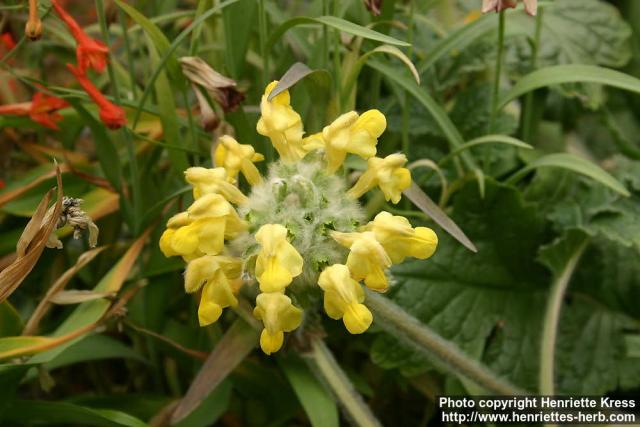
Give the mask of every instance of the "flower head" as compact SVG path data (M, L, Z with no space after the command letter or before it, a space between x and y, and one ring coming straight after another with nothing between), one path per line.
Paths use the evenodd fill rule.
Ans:
M350 270L347 266L339 264L335 264L326 268L320 275L318 281L319 286L324 292L324 307L328 316L336 320L342 319L345 326L350 333L355 334L360 334L366 331L372 323L373 318L371 313L363 303L364 299L364 293L362 287L351 276Z
M220 137L215 152L214 159L217 166L221 166L225 168L229 179L234 183L240 171L251 185L255 185L261 182L262 179L258 170L254 163L265 159L261 154L255 152L253 146L240 144L231 136L225 135Z
M69 64L67 64L68 69L74 74L78 82L89 96L96 104L99 108L99 115L102 122L110 129L117 129L127 124L126 115L124 109L108 100L88 78L82 69Z
M332 123L324 128L322 132L322 136L327 163L327 168L329 173L334 173L343 163L348 153L354 154L366 159L375 156L377 141L386 128L386 120L383 114L377 110L370 110L360 115L355 112L351 112L344 114L339 117Z
M57 123L64 118L57 111L68 106L68 103L62 99L52 96L47 95L41 92L36 92L33 97L31 102L27 102L16 104L12 104L0 106L0 115L8 115L27 116L32 120L50 129L59 130Z
M79 70L84 73L89 69L93 69L101 74L105 69L108 58L108 47L103 43L88 36L71 15L60 5L58 0L51 0L52 5L58 15L65 24L73 37L77 41L76 53Z
M259 134L269 137L273 145L281 157L286 162L294 162L300 160L306 155L306 151L303 146L303 127L300 115L291 107L289 92L285 90L269 101L269 96L278 82L274 81L269 84L265 90L260 106L262 115L257 124L257 130Z
M265 354L269 354L276 352L281 348L284 340L284 332L289 332L297 328L300 324L302 320L302 310L292 305L291 299L282 293L275 292L273 293L263 293L259 295L256 300L256 306L254 310L254 315L263 322L264 328L260 337L260 345Z
M358 180L354 186L350 189L348 194L352 197L358 198L375 186L379 186L383 193L387 201L391 201L396 205L400 200L402 191L411 186L411 175L409 170L403 167L407 161L405 154L393 154L383 158L373 157L368 159L368 169Z
M482 12L485 13L494 11L499 12L507 8L515 8L517 4L517 0L483 0L482 8ZM537 0L523 0L526 12L530 15L535 16L537 12Z
M284 226L277 224L266 224L261 227L255 235L256 239L261 246L256 262L256 277L260 284L260 289L264 292L272 292L281 291L292 282L293 278L301 274L303 265L303 259L293 246L287 240L287 230Z
M194 202L187 210L171 218L160 240L160 248L166 256L182 256L188 263L185 278L186 292L203 291L198 312L200 325L216 322L225 307L236 305L240 298L257 295L254 315L264 323L259 343L264 353L271 354L284 346L284 334L298 328L303 321L302 310L321 310L321 303L330 318L342 321L350 334L364 333L372 324L373 316L364 303L365 294L360 281L373 290L382 291L388 289L387 268L411 256L422 259L432 256L438 240L432 230L424 227L413 228L405 218L383 212L362 227L367 215L357 199L374 187L380 187L387 199L397 203L402 192L411 182L409 171L403 167L408 160L401 154L393 154L384 158L375 158L377 141L386 126L386 120L380 111L370 110L359 116L356 112L346 113L319 133L302 138L302 121L290 104L289 92L284 91L269 101L269 95L275 86L275 82L267 87L261 103L262 114L257 130L270 138L281 158L269 166L267 175L263 178L253 163L263 158L251 146L240 144L229 136L221 137L214 156L215 168L192 167L185 172L186 179L193 187ZM334 174L349 153L369 159L369 168L349 192L344 174ZM241 172L251 185L246 196L241 192L237 177ZM309 315L306 322L317 323L317 316ZM244 283L246 289L240 294L237 289Z

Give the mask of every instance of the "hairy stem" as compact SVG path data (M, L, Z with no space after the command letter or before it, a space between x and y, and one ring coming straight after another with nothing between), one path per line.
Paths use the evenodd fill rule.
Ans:
M579 261L588 243L588 239L586 237L583 242L578 246L573 254L566 264L562 272L556 279L552 285L546 309L543 327L540 358L540 376L539 381L540 393L543 395L554 395L555 390L554 383L554 374L555 348L557 337L557 332L562 304L568 285Z
M469 357L454 344L446 340L417 319L409 314L389 299L373 292L367 290L367 305L373 313L377 325L408 346L414 349L433 361L441 365L452 373L465 378L483 388L488 392L506 396L523 395L528 393L500 378L483 364Z
M322 339L318 338L313 338L311 342L311 351L307 356L311 364L312 371L319 376L319 380L328 386L338 402L341 404L347 415L354 425L364 427L382 426L357 392L349 379L341 368L331 352Z

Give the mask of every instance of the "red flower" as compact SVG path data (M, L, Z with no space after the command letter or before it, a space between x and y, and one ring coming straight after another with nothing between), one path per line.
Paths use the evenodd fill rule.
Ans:
M27 102L15 104L4 105L0 106L0 115L6 115L29 116L33 121L38 123L45 127L55 130L59 129L57 124L63 117L57 111L68 106L67 102L59 98L53 96L49 96L38 91L33 97L31 102Z
M105 69L108 57L108 49L105 44L88 36L80 26L68 12L59 4L58 0L51 0L51 4L55 9L57 13L66 25L77 43L76 53L78 65L81 71L85 72L86 70L91 68L100 73Z
M80 67L75 67L71 64L67 64L68 69L72 72L85 91L99 107L99 113L101 121L108 127L111 129L117 129L125 125L126 125L126 115L124 109L114 104L106 98L92 82L88 79L86 75Z

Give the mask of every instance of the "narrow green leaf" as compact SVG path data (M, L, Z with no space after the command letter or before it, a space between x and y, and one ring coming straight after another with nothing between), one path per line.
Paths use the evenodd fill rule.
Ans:
M444 56L455 51L460 52L486 34L497 29L497 17L492 14L486 14L466 25L452 32L429 48L428 56L418 67L420 73L422 74L430 68L440 59Z
M523 77L505 94L501 98L499 104L500 108L504 107L508 103L529 92L537 89L549 86L570 83L594 83L606 85L633 92L640 94L640 80L630 75L610 69L602 67L590 65L557 65L543 68L535 71Z
M257 344L259 334L257 330L242 319L238 319L225 334L203 365L183 398L177 406L172 416L172 424L177 423L184 419L197 408L216 387L238 366Z
M438 163L440 165L444 164L460 153L476 146L495 143L514 146L515 147L525 149L533 149L532 146L516 138L505 135L495 134L497 135L488 135L468 141L458 148L452 151L446 156L441 159Z
M328 90L330 86L330 81L331 77L327 70L319 69L314 70L309 68L308 66L300 62L295 62L285 73L278 82L275 88L271 92L268 99L270 101L279 94L290 88L301 80L307 77L311 77L317 85L321 86Z
M626 197L630 195L629 191L617 180L597 165L585 159L569 153L555 153L540 157L527 165L508 179L506 183L516 183L534 169L544 167L555 167L570 170L588 177L606 186L620 194Z
M410 187L402 193L408 198L421 210L448 233L466 247L473 252L477 252L477 248L475 246L466 235L448 215L419 187L414 182Z
M267 52L270 52L275 44L289 29L299 25L318 24L323 24L341 31L367 39L387 44L399 46L410 46L410 44L405 42L370 29L340 18L332 16L310 17L303 16L293 18L283 23L273 31L267 42Z
M16 425L78 425L104 427L145 427L148 425L137 418L122 412L113 410L89 408L66 402L23 400L12 401L11 410L5 412L3 420Z
M306 412L313 427L335 427L339 426L339 420L336 402L323 386L316 378L305 363L296 355L291 355L278 358L279 364Z
M23 326L23 322L15 308L6 300L0 304L0 337L12 336L20 334Z
M163 55L170 50L171 44L167 38L163 33L158 26L133 7L119 0L115 0L117 5L124 11L138 24L142 27L152 41L155 48L159 55ZM180 71L180 67L176 57L171 53L168 57L166 63L167 69L172 78L176 78L181 75Z

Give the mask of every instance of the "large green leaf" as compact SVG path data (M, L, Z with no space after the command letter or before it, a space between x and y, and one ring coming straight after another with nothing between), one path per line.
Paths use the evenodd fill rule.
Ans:
M399 283L392 291L393 300L447 339L451 340L471 356L479 359L483 358L499 374L505 375L520 386L533 390L537 383L537 361L535 357L524 357L523 354L536 354L542 310L530 310L532 306L544 306L545 283L548 276L535 259L538 247L547 239L546 227L543 218L533 205L526 204L516 189L487 180L486 196L482 199L474 185L467 185L454 199L452 218L465 230L478 249L477 255L469 252L447 235L440 236L439 246L434 256L428 260L406 262L393 269L393 276ZM424 369L424 361L414 353L397 345L389 336L376 339L373 350L373 360L387 368L398 367L409 374Z

